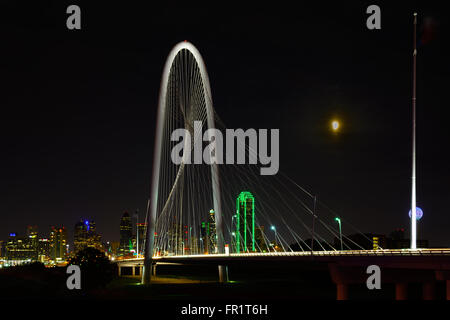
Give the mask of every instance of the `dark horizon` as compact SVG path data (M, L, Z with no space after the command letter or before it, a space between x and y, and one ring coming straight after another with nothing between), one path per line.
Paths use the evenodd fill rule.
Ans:
M417 205L423 209L425 215L418 225L418 239L428 239L431 246L450 246L447 229L450 223L446 202L450 197L450 182L446 98L448 79L448 20L444 20L444 6L439 3L380 3L382 30L367 30L366 25L368 1L324 4L303 4L299 7L209 7L192 5L144 8L137 4L129 5L78 3L82 11L82 30L67 31L65 10L69 3L46 1L38 4L1 4L0 33L4 43L1 54L3 83L2 152L1 167L0 240L6 240L10 231L25 236L27 225L37 225L40 233L48 234L51 225L66 227L72 248L74 226L81 218L94 220L105 241L118 241L120 219L124 211L131 213L138 209L143 222L150 190L156 111L160 81L165 60L172 47L180 41L188 40L196 46L204 58L210 79L215 110L230 128L280 128L280 169L363 232L386 234L402 226L409 233L409 220L411 168L411 121L413 12L418 12L417 105ZM336 136L329 132L329 121L335 116L343 122L342 133Z

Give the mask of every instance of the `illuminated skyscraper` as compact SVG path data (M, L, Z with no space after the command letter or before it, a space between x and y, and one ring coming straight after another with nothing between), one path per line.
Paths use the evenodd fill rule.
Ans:
M189 237L189 226L185 225L183 226L182 237L182 244L183 254L190 254L190 247L189 242L190 244Z
M137 236L136 234L137 251L138 255L144 253L144 247L146 234L146 230L147 224L145 223L137 223Z
M236 230L235 234L236 238L236 253L244 252L255 251L255 222L254 201L254 197L250 192L246 191L242 191L239 195L236 200Z
M102 251L104 250L103 246L101 242L101 237L96 231L96 225L94 221L91 221L82 219L75 225L74 236L74 249L75 253L86 247L90 247L95 248Z
M6 242L1 240L0 241L0 259L5 259L6 257Z
M132 227L131 218L128 212L124 212L121 219L120 228L120 240L119 255L123 256L129 254L133 247L132 238L133 238L132 231Z
M216 253L217 247L217 238L216 231L215 216L215 212L212 208L208 215L208 222L202 222L200 229L200 238L201 242L200 245L203 249L203 254L211 254Z
M37 250L38 240L38 230L37 226L28 226L27 229L27 236L34 250Z
M49 239L45 238L40 238L42 239L38 239L37 249L38 257L38 261L43 262L41 263L47 262L50 258L50 243Z
M77 223L76 222L74 233L74 251L75 253L87 246L87 234L88 224L87 220L86 223L82 220Z
M211 252L209 253L216 253L217 251L217 238L216 229L215 216L215 212L212 208L209 213L209 247Z
M56 262L62 262L66 260L67 252L67 235L66 231L64 227L57 228L52 226L50 234L50 255L52 260Z
M203 254L207 254L209 253L208 242L208 236L209 232L208 223L204 222L202 222L200 228L200 249Z
M255 247L256 251L263 252L267 252L270 250L269 249L264 238L264 226L259 226L255 227Z
M37 260L37 250L33 246L31 239L27 237L19 237L14 233L10 233L8 240L6 244L6 260L24 261L29 260L33 261Z
M170 253L179 254L183 254L184 250L183 231L182 225L179 224L174 222L171 225L168 229L167 233L168 245L167 249ZM156 244L156 240L155 238L155 242Z

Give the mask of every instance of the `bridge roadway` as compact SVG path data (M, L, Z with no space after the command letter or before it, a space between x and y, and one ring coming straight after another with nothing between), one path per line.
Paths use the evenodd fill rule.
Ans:
M423 298L427 300L435 299L435 289L436 281L446 281L446 298L450 301L450 249L402 249L368 250L284 252L254 253L243 253L196 255L164 256L153 256L153 274L156 274L156 265L161 264L200 265L214 264L219 265L225 265L232 269L244 263L267 263L271 262L279 264L285 262L291 265L304 265L312 262L327 265L329 270L332 281L337 285L337 300L343 300L348 299L348 287L352 284L365 284L369 274L365 271L369 265L376 265L381 268L381 283L394 283L396 288L396 299L403 300L407 298L407 283L423 283ZM142 275L143 258L115 260L119 268L119 275L121 275L121 267L132 267L134 277L137 268Z

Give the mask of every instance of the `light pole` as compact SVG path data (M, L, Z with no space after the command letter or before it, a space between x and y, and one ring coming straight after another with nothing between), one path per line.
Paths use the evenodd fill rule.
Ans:
M136 225L136 253L138 259L139 257L139 228L138 230L139 216L138 214L139 212L138 208L135 212L136 213L132 216L137 220L135 221Z
M231 225L232 242L232 246L233 248L233 237L235 241L235 245L234 245L236 248L236 238L235 240L237 230L236 229L235 227L234 229L234 221L236 217L237 219L237 214L236 214L232 216ZM231 248L232 252L234 250ZM235 250L237 253L237 248ZM236 231L233 231L234 230Z
M274 232L275 238L275 242L274 251L276 250L275 248L277 245L277 233L276 228L273 224L271 227L271 230L275 231Z
M189 230L189 235L188 242L189 254L192 254L193 249L192 248L192 238L191 234L192 228L190 225Z
M233 247L236 247L236 239L235 241L236 233L234 232L230 233L232 234L231 243L231 252L233 252Z
M341 247L341 251L343 251L342 233L341 222L341 221L339 217L337 217L334 219L338 222L339 226L340 240Z
M412 182L411 191L411 209L412 213L411 224L411 249L416 249L416 58L417 54L416 37L417 13L414 13L414 37L413 44L414 42L413 61L413 83L412 112L413 113L412 118L413 118L412 122L412 177L411 184Z

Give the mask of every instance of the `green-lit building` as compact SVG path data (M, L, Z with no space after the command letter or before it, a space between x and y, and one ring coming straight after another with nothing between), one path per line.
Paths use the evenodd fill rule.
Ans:
M255 220L254 199L253 195L247 191L242 191L239 195L236 200L236 230L235 234L236 240L236 253L245 252L252 252L256 251L255 242Z
M128 212L124 212L121 219L120 226L120 239L119 254L120 256L124 256L129 255L133 247L133 234L131 217Z

